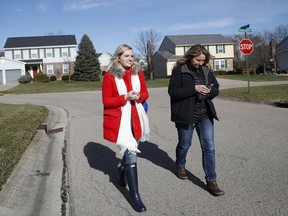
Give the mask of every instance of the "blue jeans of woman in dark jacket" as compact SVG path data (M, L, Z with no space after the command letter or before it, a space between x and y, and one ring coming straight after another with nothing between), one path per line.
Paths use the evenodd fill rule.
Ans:
M217 177L215 169L215 159L214 136L214 126L210 119L206 118L197 123L193 124L189 124L177 123L175 124L178 132L178 144L176 148L176 163L181 166L185 165L186 161L186 156L189 149L192 144L192 138L195 127L199 139L202 152L202 163L203 169L205 173L205 177L207 181L215 181Z

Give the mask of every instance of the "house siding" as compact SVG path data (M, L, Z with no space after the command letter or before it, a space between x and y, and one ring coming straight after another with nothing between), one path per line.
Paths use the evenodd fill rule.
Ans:
M277 67L278 67L280 71L288 70L288 37L287 37L277 45L276 50Z
M155 53L153 57L155 63L154 73L154 77L165 77L170 76L173 67L179 57L183 56L188 49L192 46L196 44L200 44L206 47L209 51L212 57L210 64L214 71L216 61L217 65L225 63L225 67L219 68L219 70L229 71L233 71L234 47L234 43L220 34L208 34L206 35L179 35L165 36L159 48L159 51ZM217 53L217 46L222 45L224 49L224 53ZM163 55L163 59L160 61L159 55ZM171 55L166 55L168 51Z
M15 60L26 62L26 70L30 73L33 78L36 69L37 73L41 70L43 73L47 73L46 66L49 65L54 65L54 76L56 67L58 71L62 71L62 64L74 64L77 54L77 50L76 52L77 45L75 36L71 35L62 35L60 36L43 36L16 38L8 38L4 47L4 53L5 57ZM74 72L72 67L70 67L70 71L71 75ZM52 55L48 57L47 53ZM47 75L53 75L52 73Z

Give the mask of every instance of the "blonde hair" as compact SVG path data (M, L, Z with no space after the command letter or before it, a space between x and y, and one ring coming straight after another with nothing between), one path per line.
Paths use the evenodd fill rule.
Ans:
M115 52L113 56L111 58L110 62L107 67L107 71L108 71L114 75L115 76L117 76L121 78L124 74L124 72L125 72L123 68L119 68L119 65L120 57L125 51L130 50L134 50L129 45L125 44L122 44L117 47ZM134 74L138 73L140 69L140 66L134 61L132 65L132 69Z

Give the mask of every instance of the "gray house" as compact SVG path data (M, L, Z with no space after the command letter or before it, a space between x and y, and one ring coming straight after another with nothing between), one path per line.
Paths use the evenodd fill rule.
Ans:
M282 71L288 70L288 37L287 37L279 43L276 48L276 52L277 66L281 72Z
M170 76L174 65L179 57L185 54L190 47L196 44L200 44L206 47L213 57L210 63L211 69L219 71L233 71L234 47L234 42L220 34L204 34L202 35L175 35L165 36L160 46L158 51L153 55L154 71L154 77L165 77Z

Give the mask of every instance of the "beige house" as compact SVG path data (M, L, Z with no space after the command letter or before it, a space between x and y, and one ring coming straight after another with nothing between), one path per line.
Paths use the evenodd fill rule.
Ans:
M186 53L188 49L192 46L196 44L200 44L206 47L212 56L210 63L211 68L215 71L233 71L234 47L234 42L220 34L206 34L202 35L175 35L165 36L160 46L158 51L153 55L154 71L154 77L165 77L170 76L174 65L178 58Z
M48 75L56 75L60 79L62 75L70 73L73 74L74 64L77 54L77 44L75 35L54 35L52 36L42 36L20 37L12 37L8 38L4 46L4 54L6 58L13 60L25 62L25 71L31 73L29 74L33 77L39 73L40 71Z

